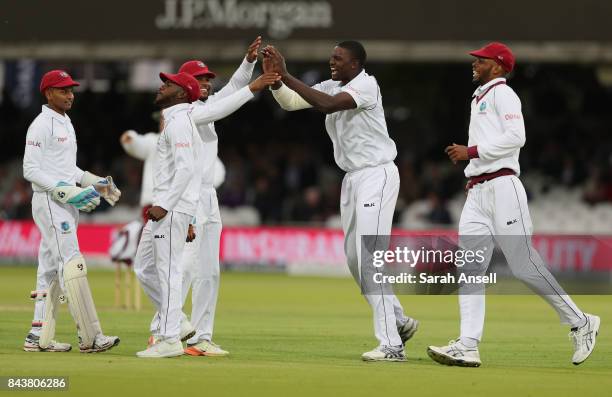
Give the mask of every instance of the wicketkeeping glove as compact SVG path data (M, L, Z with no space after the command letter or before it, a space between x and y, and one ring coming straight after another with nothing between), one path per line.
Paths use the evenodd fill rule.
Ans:
M107 177L98 181L93 185L103 198L112 206L114 206L121 196L121 192L114 183L112 176L107 176Z
M64 182L60 181L53 190L52 195L55 200L61 203L72 205L78 209L85 212L90 212L100 204L100 195L92 185L84 189Z
M121 192L114 183L112 177L108 176L105 178L100 177L87 171L86 171L83 176L81 180L81 185L86 186L93 185L97 192L112 206L114 206L121 196Z

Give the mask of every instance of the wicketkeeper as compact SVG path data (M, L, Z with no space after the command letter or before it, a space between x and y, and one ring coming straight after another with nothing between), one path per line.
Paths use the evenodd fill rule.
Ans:
M52 70L43 76L39 91L46 97L47 103L27 131L23 168L24 178L33 184L32 211L33 219L41 233L41 241L39 249L36 290L30 296L36 301L32 326L25 340L23 350L33 352L66 352L71 350L71 344L54 341L57 308L60 300L66 300L77 327L80 351L85 353L106 351L119 343L119 337L103 335L87 279L87 268L85 260L80 252L76 233L80 211L90 212L98 206L101 197L114 206L121 194L110 176L104 178L82 170L76 164L77 142L74 128L66 112L71 109L74 99L73 87L79 85L64 70Z

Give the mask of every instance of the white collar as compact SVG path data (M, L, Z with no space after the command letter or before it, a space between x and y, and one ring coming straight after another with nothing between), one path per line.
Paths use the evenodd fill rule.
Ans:
M365 76L366 72L364 67L359 74L349 81L348 81L346 85L350 84L351 82L356 81L364 76ZM338 83L341 85L341 82Z
M67 114L63 115L59 114L59 113L52 109L47 105L43 105L42 108L42 112L48 115L62 123L66 123L64 122L69 121L71 120Z
M492 80L483 85L478 87L475 91L473 95L474 96L479 96L488 89L492 86L501 82L505 83L506 82L506 78L500 77Z
M189 110L192 104L188 103L180 103L169 107L162 110L162 115L165 121L169 120L175 113L176 113L183 110Z

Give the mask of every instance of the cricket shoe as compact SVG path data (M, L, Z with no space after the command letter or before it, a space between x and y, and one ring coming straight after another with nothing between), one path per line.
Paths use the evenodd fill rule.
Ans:
M362 361L390 361L395 362L406 361L406 358L403 345L393 346L388 346L382 345L371 351L362 354Z
M182 343L193 337L196 333L195 327L190 323L190 321L185 318L181 320L180 329L180 339ZM156 343L156 339L152 334L148 339L147 343L147 347L150 347Z
M181 356L183 353L183 346L180 341L170 342L167 340L161 340L149 347L145 350L136 353L137 357L142 358L163 358Z
M409 318L402 326L398 327L398 332L401 339L403 345L405 345L408 340L411 339L418 329L419 325L419 321L413 318Z
M428 347L427 352L430 358L438 363L451 366L474 367L479 367L481 364L478 348L469 348L462 344L458 338L457 340L451 340L448 345L440 347L432 346Z
M181 342L184 342L196 335L196 330L195 328L187 318L185 318L181 321L180 326L180 338Z
M115 336L106 336L101 333L95 336L94 342L91 346L87 347L80 344L80 353L97 353L106 351L118 345L120 341L119 337Z
M574 346L574 354L572 359L573 365L579 365L587 359L593 351L596 343L596 337L597 337L600 325L600 317L585 313L586 320L586 324L583 326L573 330L569 333L569 337L573 340Z
M184 350L185 354L193 356L200 356L221 357L229 355L228 351L224 350L218 345L211 341L203 340L196 344L188 344L187 348Z
M47 348L44 349L39 346L39 336L30 333L26 336L23 348L23 350L27 352L69 352L73 346L67 343L62 343L52 340Z

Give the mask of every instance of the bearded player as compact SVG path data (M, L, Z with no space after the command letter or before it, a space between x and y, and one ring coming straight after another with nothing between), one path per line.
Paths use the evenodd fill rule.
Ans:
M479 85L472 97L468 146L454 144L446 148L446 152L453 163L469 161L464 174L469 180L467 187L468 193L459 224L459 240L461 248L473 251L484 250L487 254L481 263L466 264L463 271L477 276L486 273L493 250L493 239L497 242L505 256L512 273L543 298L559 315L561 322L570 326L570 336L574 344L573 364L578 365L585 361L593 351L601 318L581 311L554 278L533 246L531 240L533 227L528 208L526 192L520 180L519 154L526 141L525 130L520 99L506 81L506 75L512 72L515 65L515 58L511 50L503 44L495 42L469 54L476 57L472 64L474 82ZM428 355L441 364L474 367L481 365L478 347L483 333L485 313L485 293L483 285L463 285L459 292L459 301L461 320L459 337L445 346L428 348Z

